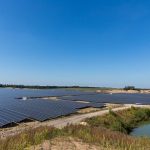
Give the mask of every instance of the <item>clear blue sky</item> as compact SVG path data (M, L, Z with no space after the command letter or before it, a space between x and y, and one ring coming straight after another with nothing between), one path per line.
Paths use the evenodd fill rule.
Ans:
M123 87L126 85L134 85L138 87L150 87L150 4L150 0L5 0L0 0L0 83L28 84L55 85L70 85L93 86L100 86Z

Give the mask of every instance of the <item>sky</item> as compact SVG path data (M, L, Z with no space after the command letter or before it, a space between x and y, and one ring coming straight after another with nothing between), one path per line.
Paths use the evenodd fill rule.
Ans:
M150 88L150 13L150 1L146 0L63 0L0 0L0 83L14 84L39 85L76 85L85 86L118 87L123 87L127 85L132 85L143 88Z

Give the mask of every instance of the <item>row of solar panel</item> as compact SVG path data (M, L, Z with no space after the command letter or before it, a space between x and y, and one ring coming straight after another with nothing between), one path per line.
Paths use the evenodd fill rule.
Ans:
M26 119L28 117L26 115L22 114L19 113L14 111L3 108L0 107L0 126L3 126L7 124L15 122L19 122Z
M102 107L105 105L103 104L99 104L99 105L92 103L82 103L70 101L60 100L56 101L46 100L37 99L31 100L22 101L24 100L14 100L16 99L12 100L8 103L1 104L0 111L0 127L1 127L10 123L17 122L19 122L25 119L29 119L29 118L34 120L43 121L49 119L56 118L60 116L63 116L71 114L76 112L78 109L86 107L93 107L91 106L98 107Z
M86 104L70 102L69 103L64 101L50 101L37 99L35 100L30 100L24 101L16 99L16 98L23 97L34 97L53 96L57 96L57 97L66 95L69 96L74 95L93 94L91 93L78 91L64 90L58 90L60 89L52 90L42 90L16 89L0 89L0 107L1 105L0 114L0 126L6 125L6 124L14 122L19 122L27 118L30 118L36 120L42 121L46 120L50 118L55 118L63 115L67 115L76 112L78 108L87 107L89 106Z
M94 93L89 92L85 92L73 90L65 90L61 89L45 90L47 89L43 90L39 90L35 89L34 90L28 89L6 89L2 88L1 90L0 88L0 98L6 98L4 99L11 98L27 97L37 97L52 96L66 96L64 95L68 96L71 95L69 96L75 95L94 94Z
M62 97L62 99L72 101L84 101L98 103L109 103L126 104L146 104L144 105L150 104L150 95L146 94L148 95L142 94L94 94L92 95L82 95L74 96Z
M146 104L150 104L150 95L138 94L99 94L74 91L58 90L18 90L14 89L16 90L0 90L0 127L1 127L7 124L15 122L19 122L25 119L30 118L35 120L42 121L53 118L58 118L56 117L67 115L76 112L77 110L78 109L86 107L103 107L105 102L106 103L110 103L129 104L133 104L137 103ZM23 101L23 100L16 99L14 98L22 96L34 97L49 96L57 96L61 99L59 101L45 100L38 99L30 100ZM77 101L86 101L90 103L85 103L75 102Z

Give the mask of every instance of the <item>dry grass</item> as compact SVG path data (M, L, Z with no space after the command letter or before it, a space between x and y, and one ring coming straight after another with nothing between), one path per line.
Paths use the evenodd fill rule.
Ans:
M112 131L111 124L114 126L114 123L119 121L120 122L128 124L133 120L132 124L133 123L138 123L144 120L150 119L149 118L149 110L145 109L138 109L132 108L132 109L121 111L117 113L117 115L112 112L110 112L110 114L105 116L106 121L102 116L102 120L99 118L95 118L94 116L94 119L89 121L89 125L85 126L81 125L70 125L62 129L58 129L51 127L40 127L35 129L31 129L17 135L2 140L1 138L0 143L0 150L23 150L27 148L33 148L33 145L38 145L44 142L45 141L50 141L50 142L57 138L64 139L72 138L73 139L81 139L79 140L86 143L89 145L94 145L99 148L101 149L105 149L130 150L149 150L150 148L150 138L140 138L132 137L127 134L118 131ZM121 124L116 123L115 129L119 129ZM116 119L113 124L112 119ZM107 128L106 128L102 125L106 125L107 123ZM136 116L134 120L132 119ZM119 115L119 120L118 118Z

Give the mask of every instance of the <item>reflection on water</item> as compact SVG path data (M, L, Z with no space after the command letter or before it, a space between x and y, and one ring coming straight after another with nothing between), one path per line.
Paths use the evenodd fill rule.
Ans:
M135 136L146 136L150 137L150 124L145 124L147 125L143 125L139 127L134 129L131 133L130 135Z

